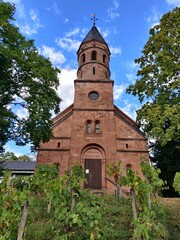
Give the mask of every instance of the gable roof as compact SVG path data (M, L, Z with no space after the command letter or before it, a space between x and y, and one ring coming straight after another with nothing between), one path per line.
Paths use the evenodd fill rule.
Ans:
M73 108L74 104L72 104L69 106L57 115L52 119L51 120L53 124L52 127L54 127L59 123L63 121L69 117L69 116L73 114Z
M140 130L138 125L135 121L122 111L115 105L114 106L114 114L124 122L132 128L141 135L146 138L145 133ZM69 116L73 114L73 108L74 104L73 104L69 106L52 119L53 125L52 127L54 127L60 123L61 122L68 118Z
M137 132L142 135L142 136L146 138L145 133L140 130L138 124L126 114L122 111L115 105L114 104L115 111L114 111L116 116L122 120Z

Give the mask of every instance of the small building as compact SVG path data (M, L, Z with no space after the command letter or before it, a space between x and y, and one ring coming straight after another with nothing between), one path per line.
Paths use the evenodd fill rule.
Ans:
M116 189L113 177L111 179L107 174L107 167L109 163L122 161L122 174L126 174L126 168L130 167L141 175L140 164L142 155L148 159L147 140L138 127L137 123L124 113L114 104L113 97L113 89L114 81L110 79L110 72L109 65L111 53L107 44L102 36L94 24L82 42L77 52L78 63L77 78L74 82L75 93L74 96L74 103L52 119L53 123L52 131L53 135L49 142L45 143L40 142L37 159L37 164L55 163L59 164L60 175L70 168L76 163L79 163L85 170L87 181L86 187L92 189L101 189L113 192Z
M34 174L36 163L37 162L31 161L4 161L2 164L2 166L4 169L12 172L12 177L21 176L28 176Z

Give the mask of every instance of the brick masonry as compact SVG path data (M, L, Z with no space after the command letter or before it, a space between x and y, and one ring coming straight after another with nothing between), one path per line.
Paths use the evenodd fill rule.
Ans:
M40 143L37 159L37 164L54 163L59 163L60 176L77 162L84 168L86 161L93 161L97 160L101 161L101 177L99 176L101 183L101 188L105 189L109 192L114 192L115 186L110 182L115 180L107 175L106 171L108 163L122 161L122 174L125 174L127 165L137 172L141 175L141 173L139 165L142 157L148 158L147 143L143 134L138 128L137 124L124 113L114 105L113 98L113 86L114 82L110 79L110 72L109 68L110 54L108 46L105 42L99 42L93 39L87 42L82 43L78 51L78 64L77 79L74 81L75 89L74 103L58 115L53 120L54 124L52 130L53 136L48 143ZM99 94L99 99L93 100L88 97L90 92L95 92ZM96 172L96 169L92 169L92 182L94 174L100 174ZM92 52L96 54L96 60L92 59ZM91 188L91 181L88 186ZM88 168L87 175L89 170Z

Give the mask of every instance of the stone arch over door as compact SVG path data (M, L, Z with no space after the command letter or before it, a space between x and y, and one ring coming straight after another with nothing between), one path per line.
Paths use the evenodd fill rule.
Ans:
M104 189L106 188L105 181L105 162L106 164L105 157L105 152L103 148L99 145L93 144L91 144L84 147L81 154L81 164L84 168L87 181L87 182L85 185L86 188L93 189Z

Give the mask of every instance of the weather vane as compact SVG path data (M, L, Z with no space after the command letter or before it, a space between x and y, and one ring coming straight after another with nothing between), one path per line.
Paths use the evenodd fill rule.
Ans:
M91 19L93 22L94 27L95 25L95 24L98 19L96 18L96 14L94 13L95 14L91 14Z

